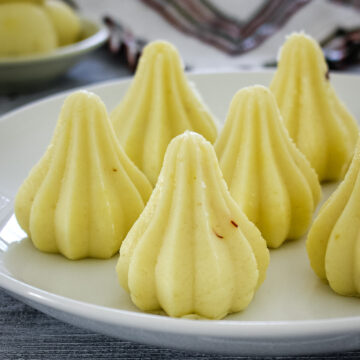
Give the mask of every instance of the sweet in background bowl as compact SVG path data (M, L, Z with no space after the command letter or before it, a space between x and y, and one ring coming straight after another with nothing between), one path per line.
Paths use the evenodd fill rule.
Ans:
M0 57L0 92L4 94L13 92L28 91L36 87L42 86L66 72L72 66L82 58L83 56L96 49L105 43L108 37L108 30L103 26L87 19L81 18L81 22L82 30L80 40L73 44L58 48L51 52L44 54L37 54L18 57Z

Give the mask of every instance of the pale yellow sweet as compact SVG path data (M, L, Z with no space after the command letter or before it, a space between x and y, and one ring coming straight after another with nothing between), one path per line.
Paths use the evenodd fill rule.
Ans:
M44 156L32 170L18 191L15 202L15 212L17 220L39 250L52 253L60 253L70 259L78 259L86 257L109 258L119 250L121 243L128 231L143 209L152 189L147 179L128 158L118 143L104 105L96 95L81 90L69 96L65 101L51 142Z
M305 233L309 225L316 206L319 200L321 191L319 182L316 174L304 156L297 148L291 139L283 123L274 97L268 89L262 86L252 86L238 91L232 100L229 111L223 130L215 144L220 166L229 187L230 193L251 221L259 228L269 247L277 248L287 239L296 239Z
M0 0L0 4L9 3L30 3L39 5L43 5L43 4L45 0Z
M53 25L44 10L40 6L25 2L16 2L14 3L8 3L0 4L0 57L9 57L49 52L55 49L58 45L56 32Z
M55 28L57 34L59 46L63 46L71 44L76 42L79 38L81 30L81 26L80 19L70 6L63 2L58 0L46 0L44 4L44 8L51 20Z
M120 249L120 257L116 268L120 283L130 294L135 305L144 311L154 311L162 309L171 317L194 317L218 319L230 313L243 310L250 303L257 288L264 280L269 260L269 255L266 244L257 228L250 222L230 195L220 170L212 145L199 134L188 131L173 139L167 149L162 169L154 191L141 215L129 232Z
M123 100L110 115L118 137L126 152L134 162L147 176L151 182L155 184L160 171L167 146L171 139L187 130L192 130L201 134L212 143L216 140L217 130L213 117L196 92L193 86L186 78L180 57L175 47L166 41L155 41L146 46L142 55L133 81Z
M317 173L320 181L341 179L346 171L351 160L358 135L358 128L355 120L337 96L329 80L328 69L321 49L315 40L303 33L295 33L288 37L280 52L278 68L272 80L270 87L275 96L289 133L299 148L306 156Z
M307 250L311 265L316 274L322 279L327 280L332 289L341 295L360 296L360 140L356 147L355 154L349 169L343 181L337 189L322 207L310 230L307 241Z

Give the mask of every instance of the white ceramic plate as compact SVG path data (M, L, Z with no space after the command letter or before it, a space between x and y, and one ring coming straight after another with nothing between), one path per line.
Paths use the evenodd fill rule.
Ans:
M42 85L64 73L77 62L86 54L94 50L104 44L108 37L108 30L102 25L97 24L92 21L83 18L81 19L82 27L82 40L70 45L59 48L49 53L9 58L0 58L0 91L3 93L8 93L12 91L26 91Z
M60 256L43 254L35 250L28 239L24 239L13 217L0 235L9 245L1 243L0 250L0 285L16 297L36 308L61 320L89 329L120 338L181 349L242 355L283 355L338 351L360 348L360 299L338 296L316 277L310 268L305 250L304 239L287 243L279 249L271 251L271 261L266 281L258 291L254 300L244 312L232 315L221 321L174 319L163 316L147 314L138 311L118 284L114 268L118 257L107 261L93 260L69 261ZM30 169L40 157L49 141L66 93L44 100L11 113L0 119L0 192L12 197ZM272 74L267 72L253 73L199 74L190 76L217 117L223 121L230 101L236 90L247 85L258 84L269 85ZM332 75L332 81L338 93L356 116L360 119L360 77L345 75ZM126 80L98 85L88 88L103 98L110 111L117 104L124 94L130 82ZM331 184L324 187L324 199L335 189L336 185Z

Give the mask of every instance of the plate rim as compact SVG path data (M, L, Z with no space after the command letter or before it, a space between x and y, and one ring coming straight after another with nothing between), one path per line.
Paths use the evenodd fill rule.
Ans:
M174 334L219 337L231 339L271 339L323 337L347 333L349 335L360 332L360 316L355 316L319 319L267 321L215 320L199 320L175 318L141 312L135 312L102 306L73 299L40 289L15 278L0 269L0 287L27 300L77 317L118 326L161 332L168 332ZM91 91L107 86L129 82L133 76L131 76L81 86L54 94L29 103L3 114L0 118L0 124L18 113L51 100L55 100L82 88ZM196 72L188 73L190 80L194 77L218 74L225 75L249 73L249 71L217 71L215 72ZM356 77L360 79L360 75L348 73L331 72L337 77ZM256 70L250 72L258 75L271 73L275 70L268 69L260 71Z
M18 280L0 271L0 287L23 298L59 311L82 318L108 324L161 332L165 331L175 334L190 334L200 336L207 336L233 338L260 338L265 339L306 337L335 335L346 332L350 334L360 331L360 316L309 320L254 321L224 320L200 320L177 318L143 312L135 312L93 304L48 292Z

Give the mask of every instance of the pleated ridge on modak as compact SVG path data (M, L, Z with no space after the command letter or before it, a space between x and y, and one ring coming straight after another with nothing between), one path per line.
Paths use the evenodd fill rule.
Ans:
M151 185L144 175L129 159L119 144L109 119L104 105L96 95L81 90L69 96L65 101L51 142L43 157L33 169L18 191L15 202L15 212L18 222L38 249L45 252L60 253L70 259L78 259L86 257L109 258L119 250L122 240L143 209L152 191Z
M145 174L151 182L155 184L160 171L167 146L171 139L187 130L191 130L201 134L212 143L216 140L217 132L216 123L208 109L200 98L193 85L186 78L180 56L173 45L164 41L155 41L146 46L140 59L137 71L131 85L124 98L111 114L111 119L120 142L130 158Z
M163 310L172 317L196 316L214 319L219 319L230 313L243 310L251 301L255 291L264 279L269 260L269 254L264 240L255 225L250 222L230 195L218 164L213 146L199 134L188 131L174 138L168 147L158 182L143 212L126 237L121 247L117 270L120 283L129 293L136 306L145 311Z
M284 121L290 135L298 147L305 155L317 173L320 181L328 181L339 180L344 176L353 155L359 131L356 121L336 95L335 91L330 82L328 69L321 49L315 40L303 33L296 33L289 36L280 51L278 67L270 85L270 89L274 93Z
M312 216L321 195L321 188L316 174L303 154L299 151L289 135L282 121L281 116L274 97L268 89L262 86L252 86L238 91L232 101L223 130L215 144L215 148L219 161L220 166L232 196L247 216L260 230L269 247L277 248L287 239L295 239L301 237L306 231L311 222Z
M355 296L360 296L360 185L360 141L358 141L353 159L348 171L343 181L329 199L324 203L309 232L307 243L307 250L311 265L316 274L323 280L327 280L331 288L336 292L342 295Z

